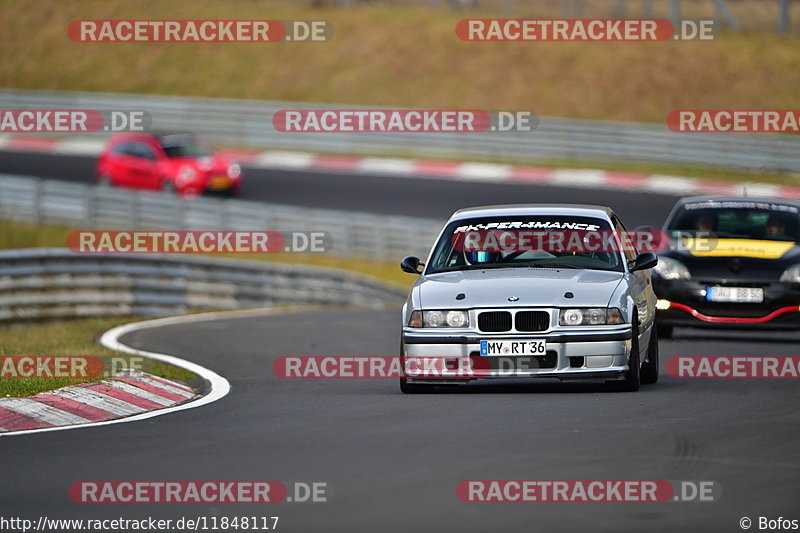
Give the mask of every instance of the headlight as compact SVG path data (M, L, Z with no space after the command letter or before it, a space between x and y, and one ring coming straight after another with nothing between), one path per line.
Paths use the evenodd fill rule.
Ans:
M189 166L182 167L177 176L177 180L178 184L182 186L185 184L187 184L195 179L197 175L195 169Z
M670 280L691 279L691 275L685 265L679 261L668 257L660 256L657 264L654 268L655 273L665 280Z
M624 324L624 321L620 310L616 308L575 308L573 309L561 309L559 315L559 324L563 326L602 325Z
M785 270L781 275L779 280L782 282L795 283L800 283L800 264L798 264L790 267Z
M449 327L456 328L467 327L469 324L468 312L461 310L436 310L432 311L415 311L411 314L408 325L410 327L444 328Z
M241 174L241 169L240 165L236 163L233 163L229 165L227 172L229 177L234 179L239 177Z

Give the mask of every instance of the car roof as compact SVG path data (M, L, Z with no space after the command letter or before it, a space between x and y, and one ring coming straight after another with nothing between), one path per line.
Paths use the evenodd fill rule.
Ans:
M755 197L745 196L723 195L707 195L703 196L683 197L676 204L676 208L689 203L716 202L723 202L727 201L738 202L750 202L771 203L789 205L795 207L800 208L800 201L771 197Z
M186 136L187 137L197 137L197 134L191 132L185 131L178 131L160 130L147 132L148 134L158 138L169 137L175 136L178 137Z
M124 132L117 133L112 137L115 139L122 138L130 140L141 139L155 139L157 140L166 137L197 137L196 133L185 131L156 130L154 131Z
M111 142L116 143L126 141L124 142L143 141L150 141L154 140L154 136L150 133L144 132L125 132L121 133L118 133L112 136L110 140Z
M612 209L606 206L575 204L507 204L501 205L479 206L461 209L457 211L450 217L450 221L481 217L504 216L554 215L561 216L586 216L609 220L614 213Z

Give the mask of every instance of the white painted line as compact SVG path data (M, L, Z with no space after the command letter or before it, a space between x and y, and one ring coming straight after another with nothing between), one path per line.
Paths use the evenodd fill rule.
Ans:
M47 393L54 394L90 406L94 407L113 414L117 416L126 416L139 414L146 410L142 408L128 403L95 390L83 387L68 387Z
M555 185L564 186L586 188L602 188L606 186L607 178L606 172L601 170L563 169L555 169L551 175L551 184Z
M108 381L104 380L103 384L120 390L127 393L155 403L164 406L169 406L177 402L160 396L158 396L150 392L125 382L109 380Z
M357 166L358 171L366 173L381 174L399 176L409 176L413 174L415 167L415 161L408 159L374 158L369 157L361 159Z
M484 163L463 163L455 170L455 176L459 179L474 181L502 181L511 179L513 173L511 165L504 165Z
M55 153L71 155L99 155L102 151L105 145L104 141L93 139L68 139L63 141L57 142L54 146L52 151Z
M25 398L2 398L0 401L0 406L28 416L40 421L57 426L63 426L73 424L84 424L90 422L90 420L56 408L52 406L29 399Z
M136 322L116 327L104 333L99 340L100 344L110 349L149 358L167 363L190 371L197 374L210 383L210 391L205 395L181 404L157 410L144 412L123 418L77 425L35 429L0 433L0 438L35 433L94 427L137 421L198 407L214 402L226 396L230 391L230 383L222 376L200 365L171 355L135 349L120 342L119 337L136 331L175 324L197 322L230 317L284 313L299 309L310 309L314 306L302 306L304 307L278 309L272 308L215 312L163 318ZM87 388L75 387L70 389L61 389L55 392L80 402L72 391L82 390L81 396L86 397ZM110 411L109 407L116 399L98 393L102 398L103 403L93 405L103 410ZM127 408L142 409L116 400Z
M761 183L749 182L747 183L743 183L741 188L742 192L746 191L746 195L756 197L769 197L773 198L780 197L781 189L779 185Z
M647 180L646 190L659 193L676 195L680 196L684 195L689 196L696 194L696 189L697 181L693 179L666 175L651 175Z
M248 165L253 166L271 168L285 168L302 169L311 167L317 155L299 152L284 152L268 151L260 154Z

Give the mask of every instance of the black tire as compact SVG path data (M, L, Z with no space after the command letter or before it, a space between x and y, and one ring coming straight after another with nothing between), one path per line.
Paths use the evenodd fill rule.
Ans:
M162 193L175 195L177 192L174 183L167 179L163 179L161 186Z
M631 352L629 359L629 369L625 372L625 376L623 380L610 383L612 390L623 392L634 392L639 390L641 384L640 363L638 335L638 329L637 318L634 316L632 329Z
M665 339L671 339L673 336L673 325L669 324L658 324L656 328L658 337Z
M406 378L400 378L400 389L402 393L409 394L427 394L435 392L435 385L427 384L423 384L409 383Z
M657 324L654 323L651 327L652 331L650 336L650 340L648 344L648 360L641 366L641 384L653 384L658 381L659 373L658 337L657 330Z

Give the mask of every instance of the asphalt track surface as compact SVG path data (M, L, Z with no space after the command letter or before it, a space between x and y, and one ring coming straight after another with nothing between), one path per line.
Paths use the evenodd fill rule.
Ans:
M67 518L127 518L197 516L280 516L278 531L512 531L731 531L741 531L738 520L747 515L758 529L758 517L800 519L800 416L798 380L692 380L663 377L659 383L634 393L609 393L602 386L545 382L477 384L436 395L400 395L396 380L285 380L272 375L272 360L281 355L396 355L399 343L399 308L384 311L322 310L171 325L132 333L120 339L133 347L176 355L208 367L232 381L230 395L207 406L134 423L0 439L0 513L4 516ZM263 177L254 176L248 195L274 202L445 218L455 207L497 202L562 201L611 204L630 225L660 224L674 199L669 197L549 187L441 182L432 180L345 176L315 173L263 171ZM455 485L464 479L651 479L716 481L722 488L721 500L711 503L463 503L456 498ZM295 481L328 483L327 503L282 503L271 505L82 505L71 502L66 489L77 480L278 480L289 486ZM800 333L769 334L678 330L675 340L661 342L662 373L667 357L679 355L798 355ZM56 158L2 154L0 171L79 179L84 158Z
M539 203L544 202L598 204L612 206L630 229L636 226L661 224L677 198L673 196L656 194L524 184L507 184L451 181L447 179L408 178L255 168L244 166L243 199L316 208L323 208L431 218L446 219L456 210L468 206L510 203ZM0 152L0 173L22 174L75 182L92 183L96 158L79 156L51 155L28 152Z
M681 380L668 377L635 393L608 393L599 385L540 382L468 385L457 392L428 395L402 395L393 379L287 380L272 375L272 360L281 355L393 355L398 347L398 310L360 311L320 310L167 326L128 334L120 340L137 348L163 351L195 361L228 377L233 392L218 402L199 408L130 424L0 439L4 483L0 496L4 515L90 518L265 515L280 517L280 531L738 531L740 517L800 518L800 421L797 380ZM68 500L67 489L74 480L108 480L261 479L328 483L327 503L282 503L271 505L79 505ZM463 503L455 497L456 484L465 479L631 479L714 480L723 488L721 500L711 503ZM797 349L797 338L778 339L735 332L726 335L685 330L675 340L661 343L662 358L683 354L744 355L784 355Z

